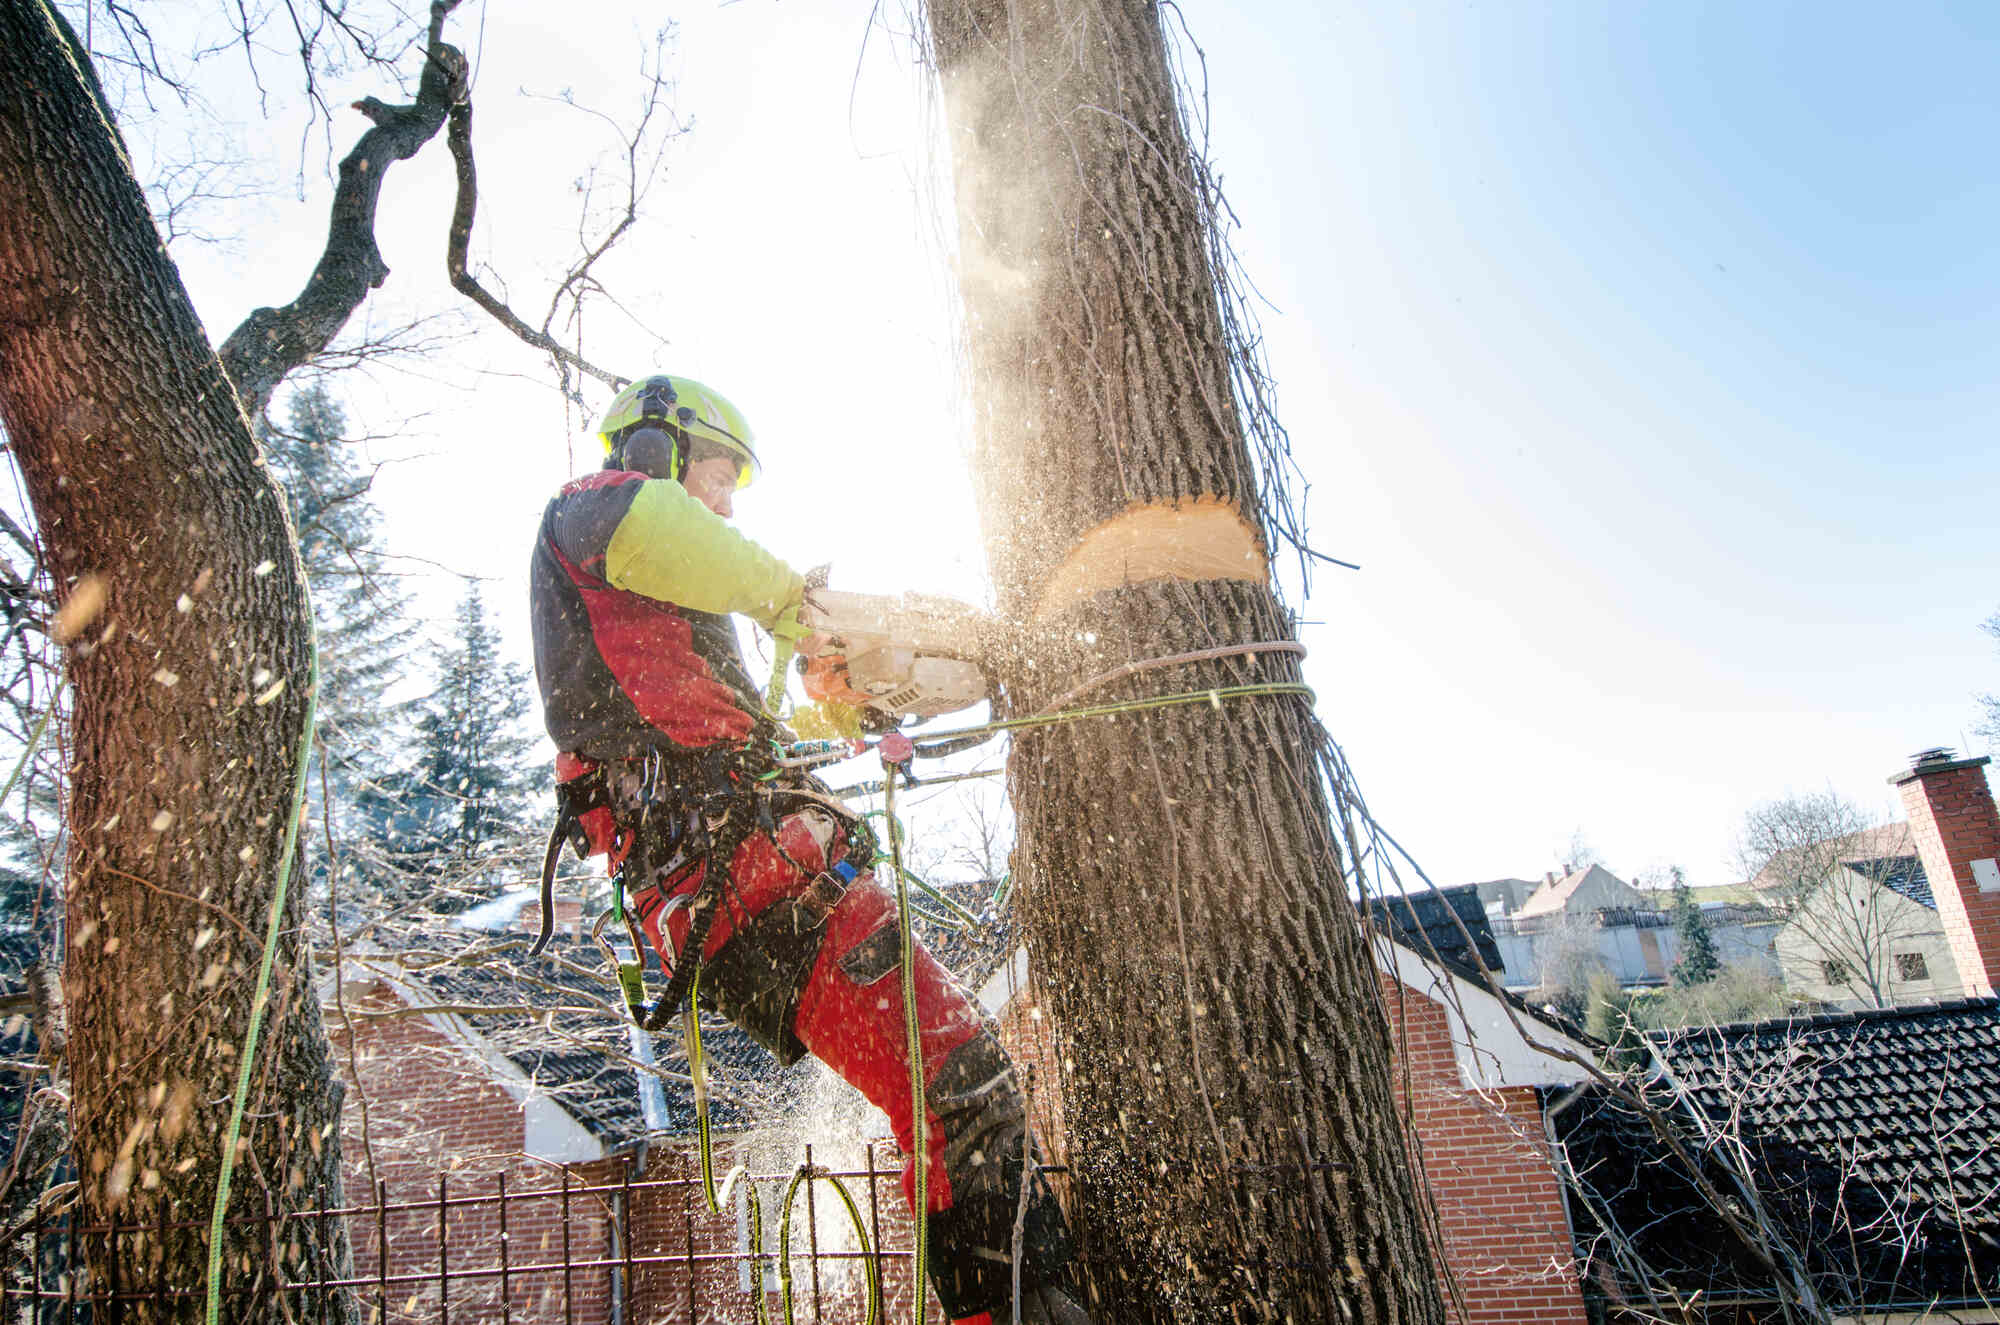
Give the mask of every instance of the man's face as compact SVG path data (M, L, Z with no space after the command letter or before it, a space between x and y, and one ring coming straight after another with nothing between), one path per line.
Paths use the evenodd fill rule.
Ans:
M737 487L741 466L735 453L697 440L692 447L684 483L686 490L719 517L728 518L733 515L733 495Z

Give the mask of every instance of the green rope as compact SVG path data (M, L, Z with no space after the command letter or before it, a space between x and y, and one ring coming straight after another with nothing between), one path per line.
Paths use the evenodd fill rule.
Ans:
M734 1166L718 1189L714 1176L713 1147L707 1104L706 1066L701 1045L698 1001L699 967L690 983L687 1008L683 1020L683 1038L688 1060L690 1080L694 1089L698 1135L698 1149L704 1197L711 1214L720 1214L729 1193L740 1178L744 1182L749 1224L749 1255L752 1278L756 1325L766 1325L769 1316L761 1284L762 1239L761 1206L755 1185L742 1164ZM787 1325L791 1324L788 1304Z
M699 1156L705 1197L711 1213L720 1213L720 1203L714 1179L712 1146L707 1106L706 1071L702 1048L697 1000L700 974L698 968L689 988L688 1004L683 1020L683 1037L696 1108Z
M227 1129L210 1228L206 1305L206 1325L218 1324L223 1229L235 1159L282 920L306 788L310 748L316 724L319 671L316 641L309 635L307 709L297 756L293 790L272 898L260 967L244 1041L239 1057L239 1070Z
M927 1307L927 1212L928 1208L927 1113L919 1017L917 1012L908 881L902 865L901 828L895 814L895 796L898 770L894 764L885 766L884 813L889 832L890 856L895 871L899 928L901 984L905 1015L906 1055L912 1095L913 1187L913 1287L915 1325L924 1325Z
M881 1295L878 1265L871 1252L864 1222L853 1197L838 1179L825 1172L816 1173L802 1164L788 1185L781 1208L780 1247L779 1265L785 1325L792 1325L794 1313L790 1244L791 1217L796 1195L801 1185L814 1179L829 1183L842 1200L856 1234L866 1274L868 1292L865 1325L875 1325L880 1315Z
M1273 682L1202 689L995 721L965 728L915 734L912 739L923 743L1050 726L1091 717L1112 716L1206 701L1219 710L1224 699L1265 695L1298 694L1313 698L1314 691L1302 682Z
M40 715L23 751L4 787L0 789L0 803L4 803L27 767L45 732L57 705L57 701L66 675L66 659L58 673L55 689L51 694L49 704Z

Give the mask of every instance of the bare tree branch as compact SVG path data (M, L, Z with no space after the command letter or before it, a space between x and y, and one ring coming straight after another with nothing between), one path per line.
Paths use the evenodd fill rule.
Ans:
M504 300L489 292L469 269L467 252L477 204L477 176L472 145L472 109L469 99L452 106L446 138L456 164L457 194L448 240L447 269L452 285L525 343L548 354L555 361L599 380L616 389L625 385L630 379L603 369L563 346L544 330L538 330L521 319Z
M448 241L447 268L452 284L518 338L551 357L566 396L573 396L569 374L574 370L618 389L631 379L599 367L555 338L558 321L581 337L581 322L586 299L603 299L628 314L595 275L596 265L632 230L651 183L658 175L666 147L682 127L670 120L666 132L655 135L655 123L664 113L667 87L660 52L667 35L656 36L652 59L640 67L643 89L637 118L629 129L612 116L578 103L567 91L556 99L565 106L603 122L618 136L622 168L622 196L596 235L595 172L578 182L583 201L578 223L578 257L552 290L539 328L515 314L504 296L492 293L472 272L468 250L477 204L477 174L472 145L472 111L469 100L453 108L447 136L457 172L457 196Z
M389 274L375 238L374 225L381 186L389 164L411 157L435 136L451 109L466 99L468 63L462 52L441 40L442 22L458 0L433 0L428 54L414 104L390 106L370 96L354 104L373 124L340 165L326 248L304 290L286 307L255 309L224 343L218 352L248 415L261 414L275 388L287 373L325 350L370 289L379 287Z

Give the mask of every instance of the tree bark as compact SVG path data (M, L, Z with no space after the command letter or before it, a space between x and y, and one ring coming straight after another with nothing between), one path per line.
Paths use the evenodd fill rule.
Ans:
M207 1256L206 1224L279 861L307 703L310 625L301 572L280 494L262 467L240 404L152 227L138 186L57 18L36 0L0 0L0 416L18 455L59 596L103 590L103 609L68 649L74 700L65 981L81 1214L86 1223L157 1224L161 1207L191 1229L80 1240L91 1290L167 1283L195 1294L175 1307L130 1307L126 1319L199 1319ZM305 887L291 888L232 1194L224 1249L227 1320L346 1320L347 1301L339 1295L279 1292L281 1282L336 1271L348 1258L343 1230L321 1246L318 1220L267 1228L266 1214L310 1210L339 1191L338 1091L301 933Z
M1077 1226L1092 1307L1102 1320L1441 1322L1443 1312L1390 1075L1389 1041L1316 757L1322 736L1303 697L1281 694L1089 720L1018 736L1008 772L1020 829L1013 869L1029 944L1058 1029ZM1256 473L1232 393L1230 356L1200 197L1154 4L1134 0L930 0L929 19L953 151L975 424L975 472L998 606L1040 640L1008 669L1009 702L1028 712L1117 664L1222 645L1292 640L1295 628L1271 586ZM1088 701L1298 678L1295 656L1272 652L1148 671L1091 692Z

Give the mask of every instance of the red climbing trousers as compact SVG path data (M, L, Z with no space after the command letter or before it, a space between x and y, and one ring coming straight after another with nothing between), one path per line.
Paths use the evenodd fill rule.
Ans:
M904 1154L913 1155L914 1141L899 932L894 901L868 872L842 866L849 842L832 812L808 807L778 819L775 833L753 830L733 855L719 909L705 942L699 987L705 1005L724 1013L787 1063L810 1051L886 1114ZM935 958L917 944L911 954L927 1104L927 1189L923 1200L933 1285L950 1318L972 1325L1009 1320L1015 1228L1029 1139L1020 1089L993 1027ZM698 860L663 862L652 883L627 881L632 906L653 946L670 969L688 936L690 903L702 881L706 864ZM1039 1174L1029 1172L1030 1195L1023 1233L1023 1284L1057 1284L1068 1256L1067 1230L1059 1207ZM904 1168L905 1195L917 1210L913 1161Z

